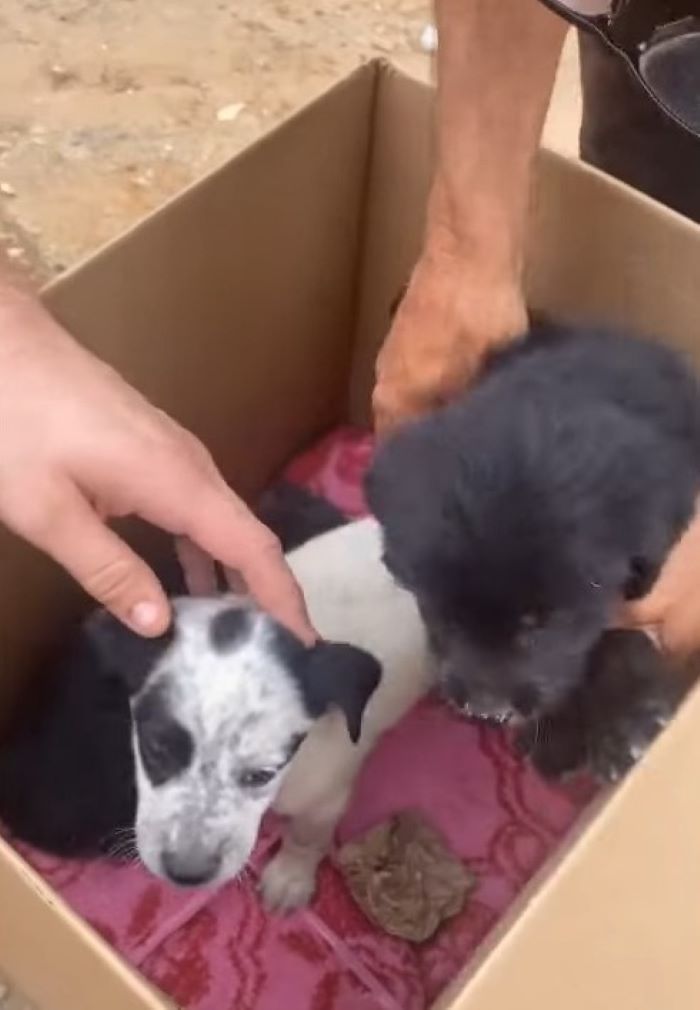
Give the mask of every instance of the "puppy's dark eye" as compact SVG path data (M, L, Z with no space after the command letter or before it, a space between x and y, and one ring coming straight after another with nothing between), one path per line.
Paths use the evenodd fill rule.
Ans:
M277 769L250 769L241 773L238 780L240 786L248 789L260 788L270 783L277 774Z

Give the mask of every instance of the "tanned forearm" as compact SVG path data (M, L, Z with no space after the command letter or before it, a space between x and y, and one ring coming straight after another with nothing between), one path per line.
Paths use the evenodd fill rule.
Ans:
M536 0L435 0L438 33L436 133L437 155L435 179L428 210L427 248L455 244L460 257L475 254L492 262L495 270L519 271L533 159L537 152L567 25Z
M373 405L377 430L385 433L405 421L449 401L469 387L486 353L523 332L528 322L521 284L524 234L533 162L539 142L565 33L565 24L535 0L435 0L438 31L436 130L436 169L428 206L425 245L377 362Z

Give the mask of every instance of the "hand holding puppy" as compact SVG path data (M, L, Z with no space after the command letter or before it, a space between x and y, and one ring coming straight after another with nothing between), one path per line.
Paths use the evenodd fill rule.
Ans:
M417 265L377 362L377 378L373 399L376 428L383 435L399 424L448 402L465 389L477 373L485 354L524 332L527 326L527 316L519 284L511 278L489 270L487 265L450 253L425 252Z
M526 216L532 180L532 170L567 25L542 6L507 0L498 4L466 4L458 0L437 0L435 7L440 45L437 50L436 167L427 214L424 248L378 361L373 403L376 424L380 434L443 403L466 388L477 374L485 353L526 329L526 312L520 286ZM682 656L700 649L700 518L696 518L671 554L657 582L646 598L624 608L623 619L627 627L653 626L667 649Z
M376 425L381 432L449 400L472 380L486 351L525 331L527 320L521 289L524 242L533 166L567 25L541 5L508 0L497 3L436 0L435 15L440 44L436 53L437 93L434 122L435 170L427 208L424 248L378 361L374 406Z
M424 257L418 264L378 362L374 404L377 429L383 435L406 420L436 408L462 392L478 374L485 355L527 328L523 294L507 276L491 277L453 259L434 260ZM625 628L654 628L664 649L681 659L700 650L700 515L696 517L669 556L654 587L646 597L623 607L620 623Z
M700 650L700 516L696 515L688 528L671 552L654 586L647 596L626 606L622 615L623 624L628 627L649 627L657 632L662 647L682 660Z

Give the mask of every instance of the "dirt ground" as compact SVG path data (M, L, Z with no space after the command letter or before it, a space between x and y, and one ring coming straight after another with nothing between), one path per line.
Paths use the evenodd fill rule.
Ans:
M2 0L0 7L0 242L20 269L27 268L37 281L45 280L105 242L196 177L225 160L287 114L373 55L387 57L417 76L429 76L429 58L420 47L421 34L429 20L430 0L214 0ZM573 59L565 59L558 94L550 118L555 135L568 137L577 117L570 100L576 85Z
M2 0L0 7L0 240L18 265L27 265L38 280L47 278L107 240L196 177L220 163L298 106L369 57L377 55L396 59L413 72L426 74L429 61L420 48L420 33L429 19L427 2L412 0L187 0Z

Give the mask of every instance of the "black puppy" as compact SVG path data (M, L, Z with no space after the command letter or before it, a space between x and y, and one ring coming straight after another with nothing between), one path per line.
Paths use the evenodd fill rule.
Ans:
M655 343L597 330L542 326L490 360L478 385L458 402L402 429L380 448L366 484L369 502L384 530L386 564L398 580L415 593L441 664L441 682L448 699L473 716L498 720L539 718L560 708L585 680L587 659L622 599L640 596L651 586L668 552L692 516L700 482L700 392L697 381L679 355Z

